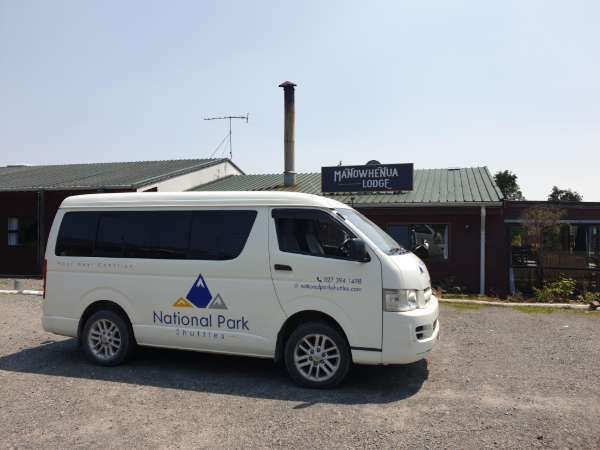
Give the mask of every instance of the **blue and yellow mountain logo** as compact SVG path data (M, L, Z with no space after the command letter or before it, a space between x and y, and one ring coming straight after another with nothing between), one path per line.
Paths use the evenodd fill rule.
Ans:
M198 277L186 296L187 297L179 297L173 305L173 307L182 308L191 308L195 307L200 308L216 309L227 310L228 308L219 293L214 297L213 297L204 278L199 273Z

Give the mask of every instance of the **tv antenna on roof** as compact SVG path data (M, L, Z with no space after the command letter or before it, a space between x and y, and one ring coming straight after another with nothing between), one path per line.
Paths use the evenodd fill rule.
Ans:
M229 129L228 133L225 137L215 149L210 156L212 158L227 139L229 142L229 158L232 159L232 119L238 119L245 120L248 124L249 116L249 112L244 116L230 116L210 117L202 119L206 121L213 120L228 120L229 124Z

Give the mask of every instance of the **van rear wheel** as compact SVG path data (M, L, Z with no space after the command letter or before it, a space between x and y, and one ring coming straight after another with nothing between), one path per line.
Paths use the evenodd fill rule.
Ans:
M97 364L107 366L114 366L122 363L129 357L133 350L135 344L128 323L119 313L109 310L101 310L91 315L85 324L82 335L81 341L84 353L89 360Z
M286 343L285 352L285 365L290 376L298 385L314 388L333 388L343 381L349 371L351 359L350 351L347 342L338 330L324 322L311 322L300 326L292 333Z

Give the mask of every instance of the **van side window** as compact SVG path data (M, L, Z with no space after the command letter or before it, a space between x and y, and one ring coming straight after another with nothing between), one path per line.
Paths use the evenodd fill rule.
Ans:
M190 244L190 259L205 260L228 260L236 258L242 252L250 233L257 214L257 211L237 211L198 211L194 213L192 221L192 230Z
M316 210L302 209L275 209L272 214L275 220L279 249L284 252L297 253L323 257L342 258L347 258L343 245L347 240L355 237L351 232L325 212Z
M127 220L127 216L123 214L111 214L109 213L100 215L99 223L97 229L97 238L95 247L94 256L105 257L123 257L123 251L124 235L126 231Z
M190 228L191 213L185 212L168 211L160 212L141 211L135 212L114 213L110 212L101 214L98 228L96 245L94 255L99 257L128 258L170 259L187 259Z
M93 256L97 225L99 213L91 212L70 212L65 214L62 220L55 250L56 256L72 256L89 257Z
M168 259L186 259L188 255L191 217L191 213L169 211L171 212L155 212L149 227L144 220L140 225L147 228L145 239L149 246L149 250L146 254L142 246L142 252L137 253L138 256L127 256L130 257L145 258ZM126 242L135 242L133 235L130 241L126 235ZM139 231L138 227L135 231Z
M208 211L134 211L112 212L70 212L65 214L59 230L55 252L57 256L78 256L116 258L170 259L225 260L236 258L242 252L250 233L257 214L257 211L227 210L212 210Z

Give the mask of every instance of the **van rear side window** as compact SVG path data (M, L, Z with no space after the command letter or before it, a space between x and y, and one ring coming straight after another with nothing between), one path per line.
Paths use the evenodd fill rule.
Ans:
M79 213L75 212L65 214L60 227L59 234L55 250L56 256L77 256L86 257L93 256L94 244L99 216L99 213L91 212L85 212Z
M235 210L211 210L209 211L134 211L112 212L68 212L63 218L57 240L55 251L56 256L78 256L116 258L226 260L236 258L242 252L256 217L257 211Z

